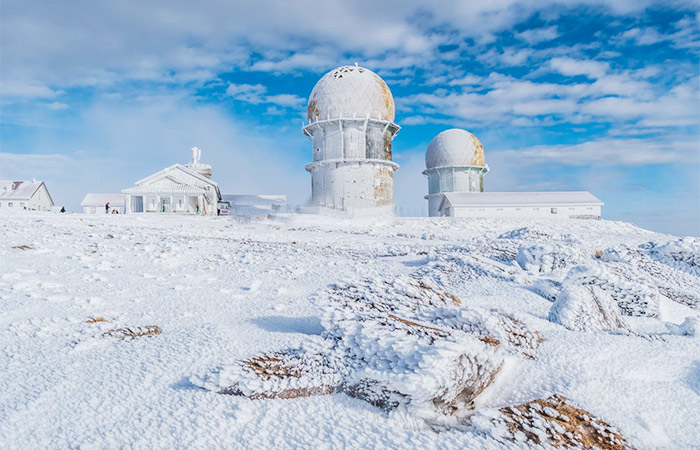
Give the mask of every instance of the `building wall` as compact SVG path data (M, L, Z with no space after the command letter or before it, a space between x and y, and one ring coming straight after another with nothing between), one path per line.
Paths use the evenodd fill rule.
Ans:
M311 123L306 129L312 140L313 163L306 166L312 177L312 205L344 211L353 211L369 208L393 206L393 172L398 166L391 162L393 137L398 130L397 126L387 122L364 120L345 119Z
M451 217L488 217L497 218L501 217L520 218L550 218L554 219L563 218L583 218L600 219L601 215L601 207L598 205L576 205L576 206L551 204L547 206L480 206L476 207L454 206L449 206L445 208L444 215Z
M215 197L214 202L207 202L203 195L169 194L155 194L149 193L144 195L130 194L126 194L126 213L135 213L134 209L135 199L141 196L143 210L138 212L152 213L177 214L195 214L216 216L218 200ZM104 213L104 205L101 212Z
M96 206L83 206L83 214L105 214L105 205L98 205ZM125 210L124 206L110 206L110 213L115 210L120 214L124 214Z
M38 190L28 199L6 199L0 200L0 210L21 211L26 210L49 211L53 205L53 203L46 187L42 184Z
M365 162L361 163L338 162L327 164L319 164L312 169L312 203L317 206L347 211L393 205L393 166L385 163Z
M429 194L434 194L444 192L483 192L483 169L471 167L446 167L442 168L429 169L424 172L428 176Z
M53 204L47 189L43 183L33 195L29 200L28 205L29 203L28 209L36 210L41 211L49 211Z

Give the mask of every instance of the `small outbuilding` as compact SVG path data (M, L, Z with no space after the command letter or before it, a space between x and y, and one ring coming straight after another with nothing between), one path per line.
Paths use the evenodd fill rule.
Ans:
M125 211L125 194L106 194L88 193L80 204L85 214L105 214L105 206L108 202L110 207L109 212L114 213L123 214Z
M451 192L441 193L436 216L459 217L502 217L525 218L565 218L600 219L603 202L588 191L572 191L568 192Z
M192 160L188 165L175 164L139 181L132 187L122 190L125 195L125 201L126 213L170 213L193 214L216 216L218 204L221 198L218 184L210 179L211 173L211 167L205 164L200 163L201 150L195 147L192 151Z
M223 201L228 203L229 207L228 211L228 215L244 217L267 216L271 214L291 212L291 209L287 201L286 195L222 195Z
M24 210L49 211L54 205L53 201L44 182L35 180L29 181L6 181L2 180L0 183L0 211L19 211Z

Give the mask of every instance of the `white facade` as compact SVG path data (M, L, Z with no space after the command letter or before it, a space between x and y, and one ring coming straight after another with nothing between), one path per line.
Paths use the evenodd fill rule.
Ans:
M135 183L133 187L122 190L125 195L125 203L126 213L170 213L193 214L216 216L218 203L221 199L218 184L210 179L211 167L200 163L201 151L195 147L192 151L192 161L187 165L175 164Z
M45 211L49 211L54 205L53 201L44 183L40 181L3 181L0 181L0 211L22 211L26 210Z
M125 213L125 194L104 194L88 193L81 203L80 205L83 209L83 213L88 214L105 214L106 210L105 206L108 202L110 207L109 213L121 214Z
M312 206L355 213L361 211L393 213L393 172L399 168L392 160L392 140L401 128L393 122L395 113L393 96L385 82L370 70L357 66L340 67L328 73L316 84L309 98L308 109L309 124L303 128L304 134L312 139L312 162L305 167L312 177Z
M222 201L229 203L229 215L243 217L265 217L271 214L275 214L279 212L290 212L291 209L287 201L286 195L222 195Z
M457 192L440 194L440 201L437 208L437 216L458 217L485 217L496 218L500 217L517 218L566 218L601 219L601 208L604 203L587 191L573 191L571 192L514 192L480 193Z
M458 129L451 129L442 132L435 137L428 146L425 159L426 169L423 173L428 180L429 194L425 197L429 202L429 216L439 216L438 207L442 198L441 194L447 192L483 192L483 175L489 171L489 167L485 162L485 153L482 145L476 136L466 130Z

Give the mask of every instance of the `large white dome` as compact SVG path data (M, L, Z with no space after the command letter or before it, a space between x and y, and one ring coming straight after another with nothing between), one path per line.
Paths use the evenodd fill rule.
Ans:
M395 115L395 108L393 96L386 83L373 71L357 66L342 66L329 72L320 79L313 89L308 102L308 115L309 121L344 118L369 118L393 122Z
M468 131L461 129L450 129L440 133L431 141L426 152L425 160L427 169L439 167L460 166L485 166L485 156L483 146L477 137Z

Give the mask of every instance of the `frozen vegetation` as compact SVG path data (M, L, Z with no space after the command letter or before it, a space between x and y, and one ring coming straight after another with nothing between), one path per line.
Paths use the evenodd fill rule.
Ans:
M302 215L244 222L229 218L28 214L0 215L0 440L3 448L373 448L518 448L691 449L700 439L700 240L652 233L622 222L578 220L544 221L467 219L333 219Z

